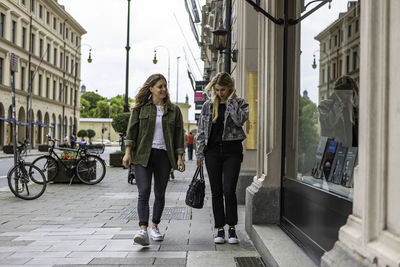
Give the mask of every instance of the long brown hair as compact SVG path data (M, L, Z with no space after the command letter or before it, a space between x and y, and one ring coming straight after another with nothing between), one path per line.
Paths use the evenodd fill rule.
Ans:
M166 83L166 81L165 77L161 74L156 73L158 74L153 74L149 76L144 84L141 88L136 96L135 100L135 104L132 110L136 110L141 108L147 101L151 96L151 93L150 88L155 86L155 84L159 81L163 79ZM172 102L170 102L169 92L167 90L167 94L164 100L164 105L168 103L168 104Z
M205 92L209 97L209 90L213 90L212 98L213 104L213 118L211 122L216 123L218 116L218 107L220 103L220 98L216 95L214 86L217 84L222 87L227 87L233 90L234 86L234 82L231 76L226 72L221 72L217 74L205 88Z

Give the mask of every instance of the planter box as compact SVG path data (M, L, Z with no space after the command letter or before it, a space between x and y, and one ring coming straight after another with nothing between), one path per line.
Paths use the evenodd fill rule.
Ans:
M57 161L59 169L58 175L54 178L54 183L69 183L71 179L71 176L67 174L66 170L62 164L58 161ZM74 162L74 160L62 160L62 161L67 167L71 167ZM72 181L72 183L83 183L75 176ZM95 173L88 177L86 177L90 180L95 179L95 177L96 173ZM55 170L48 170L48 175L52 173ZM95 166L96 162L94 161L90 163L94 165L92 166Z
M111 152L110 157L110 166L119 167L123 167L122 161L124 154L117 153L113 154Z

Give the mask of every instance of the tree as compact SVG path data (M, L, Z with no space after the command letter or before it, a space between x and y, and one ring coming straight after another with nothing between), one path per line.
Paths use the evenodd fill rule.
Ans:
M318 112L317 105L310 100L307 95L307 91L306 90L300 98L299 113L299 128L298 141L299 163L299 171L303 173L309 172L311 169L314 161L315 153L318 143L319 139L318 130Z
M78 137L81 137L81 140L84 141L84 139L87 135L88 137L88 133L87 131L82 129L83 130L79 130L77 134Z
M89 129L88 128L87 133L88 138L93 138L96 134L94 130L93 129Z
M120 113L114 117L113 118L112 125L113 129L117 132L125 135L126 131L127 131L127 127L131 113L129 112L122 112L124 113Z

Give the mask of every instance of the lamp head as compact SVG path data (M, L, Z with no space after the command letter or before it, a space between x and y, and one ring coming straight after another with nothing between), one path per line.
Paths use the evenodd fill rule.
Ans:
M91 52L91 49L89 49L89 56L87 60L89 64L90 63L92 62Z
M213 45L215 49L221 52L227 48L228 37L229 31L221 26L219 26L219 28L213 31L213 36L214 40L213 41Z
M154 55L153 64L157 64L158 61L156 57L156 50L154 50Z
M316 69L317 65L316 62L315 55L313 55L314 59L313 57L313 61L312 68L315 69Z

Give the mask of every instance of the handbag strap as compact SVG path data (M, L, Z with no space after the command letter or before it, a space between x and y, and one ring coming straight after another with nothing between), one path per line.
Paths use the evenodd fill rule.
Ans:
M193 179L197 179L203 181L204 181L204 179L203 166L198 166L194 174Z

